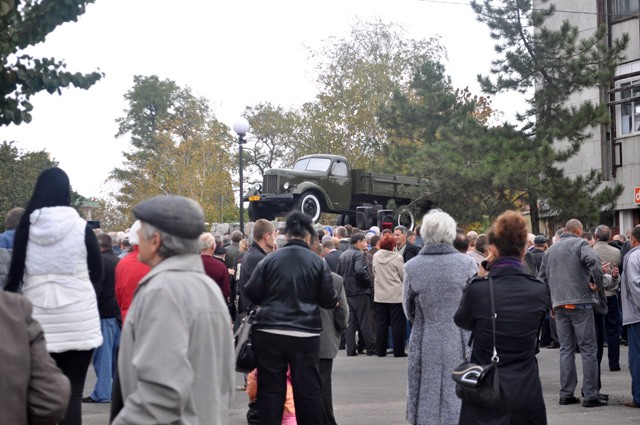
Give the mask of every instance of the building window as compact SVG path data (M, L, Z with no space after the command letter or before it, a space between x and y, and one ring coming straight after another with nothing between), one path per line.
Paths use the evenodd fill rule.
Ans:
M637 15L640 10L640 0L613 0L613 20L625 19L633 15Z
M617 107L618 109L618 135L625 135L640 132L640 79L635 80L630 80L620 83L619 87L621 90L617 92L616 100L620 102Z

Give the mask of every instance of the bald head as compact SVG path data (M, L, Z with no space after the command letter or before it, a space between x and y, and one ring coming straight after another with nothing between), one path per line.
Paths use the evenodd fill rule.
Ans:
M570 219L566 224L564 229L564 233L568 233L573 234L579 236L581 236L583 231L583 226L581 222L579 220L575 219Z

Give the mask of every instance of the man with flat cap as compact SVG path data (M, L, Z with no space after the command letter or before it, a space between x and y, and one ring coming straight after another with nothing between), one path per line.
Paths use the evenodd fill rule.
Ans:
M149 265L152 269L140 282L124 323L118 362L119 388L123 405L120 410L112 408L112 423L117 425L150 423L177 424L227 424L235 380L233 343L227 307L219 286L205 274L201 258L198 239L204 228L204 217L202 209L198 203L188 198L177 196L156 196L133 207L133 214L142 222L139 231L139 260ZM120 398L114 394L114 403Z

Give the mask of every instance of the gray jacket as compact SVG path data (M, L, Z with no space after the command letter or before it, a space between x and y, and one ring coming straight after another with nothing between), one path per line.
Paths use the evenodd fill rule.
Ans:
M575 235L566 233L561 236L559 241L552 245L545 253L538 277L549 285L553 308L569 304L592 304L596 302L595 294L589 287L590 280L600 288L603 288L603 274L600 261L598 256L585 240Z
M621 300L623 312L623 326L640 322L640 247L635 247L624 256L624 271L622 275L620 286L621 286Z
M229 409L234 393L235 371L230 317L221 291L217 284L205 274L200 254L170 256L154 267L140 282L125 320L118 359L118 369L124 406L111 424L117 425L150 423L180 425L212 424L219 425L228 424Z
M333 280L333 286L338 295L338 307L331 309L320 308L320 312L322 323L322 330L320 335L319 350L319 359L334 359L338 352L341 335L347 327L348 311L348 305L342 277L335 273L331 273Z

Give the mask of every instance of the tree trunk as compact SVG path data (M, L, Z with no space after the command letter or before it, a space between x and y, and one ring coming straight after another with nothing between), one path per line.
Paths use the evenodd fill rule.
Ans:
M539 211L537 201L537 197L531 197L529 202L530 214L530 218L532 230L532 233L536 235L540 233L540 228L539 224L540 220L539 215Z

